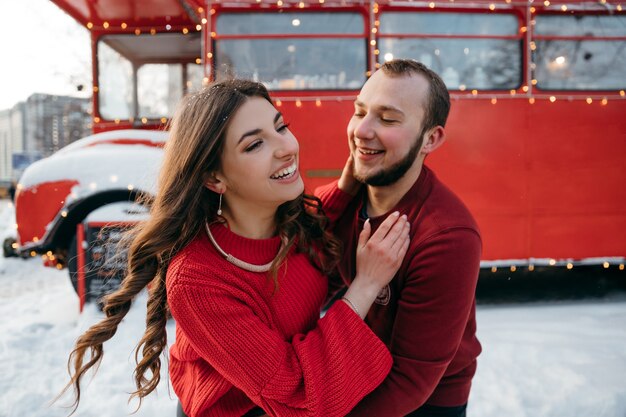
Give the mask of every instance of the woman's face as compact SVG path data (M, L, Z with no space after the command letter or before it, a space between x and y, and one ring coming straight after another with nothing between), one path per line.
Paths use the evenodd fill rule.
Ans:
M258 97L250 97L231 118L227 129L220 170L217 175L225 187L224 198L227 206L242 208L247 207L253 210L261 206L275 210L282 203L295 199L303 192L304 186L298 167L299 144L285 123L281 114L265 99Z

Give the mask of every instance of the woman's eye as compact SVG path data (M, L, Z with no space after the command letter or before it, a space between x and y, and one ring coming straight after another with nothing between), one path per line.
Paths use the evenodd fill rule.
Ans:
M397 121L393 119L389 119L381 118L381 121L385 123L393 123Z
M289 123L286 123L276 129L278 132L282 132L286 130L289 126Z
M365 116L365 114L360 112L355 112L353 116L359 118L361 118Z
M244 151L246 152L250 152L254 150L259 147L262 143L262 141L260 140L256 140L247 147L246 147Z

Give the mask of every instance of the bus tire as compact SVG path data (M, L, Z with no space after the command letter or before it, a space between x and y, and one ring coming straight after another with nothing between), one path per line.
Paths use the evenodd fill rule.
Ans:
M77 295L78 295L78 268L77 247L77 243L75 235L71 241L68 248L68 257L67 266L69 273L69 277L72 285ZM87 282L85 282L85 287L88 288Z

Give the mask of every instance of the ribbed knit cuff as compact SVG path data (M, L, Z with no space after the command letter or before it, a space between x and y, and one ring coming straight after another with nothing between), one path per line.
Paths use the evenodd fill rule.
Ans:
M338 180L336 180L331 183L324 186L319 187L315 190L315 194L322 202L322 206L325 213L332 223L336 222L345 210L354 197L349 194L344 192L338 188Z

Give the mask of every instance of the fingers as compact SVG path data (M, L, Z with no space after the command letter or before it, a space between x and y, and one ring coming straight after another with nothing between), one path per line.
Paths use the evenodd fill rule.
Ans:
M403 227L396 240L392 243L391 248L392 252L397 251L395 252L402 258L407 249L402 250L404 247L408 248L410 241L409 230L410 232L410 222L406 221Z
M384 242L390 247L394 245L398 240L401 240L404 235L403 233L408 225L407 216L403 214L393 225L387 234L384 238Z
M347 159L346 163L344 167L344 171L348 172L352 172L353 170L353 159L352 154L350 154Z
M365 222L362 230L359 236L358 244L358 248L361 248L365 246L368 241L370 237L371 231L371 225L368 217L368 219Z
M371 238L372 242L379 242L385 239L385 238L389 232L399 219L400 213L397 211L389 215L381 224Z
M352 155L350 155L347 160L340 177L338 183L338 188L344 192L349 194L353 196L356 196L362 184L354 177L354 168Z

